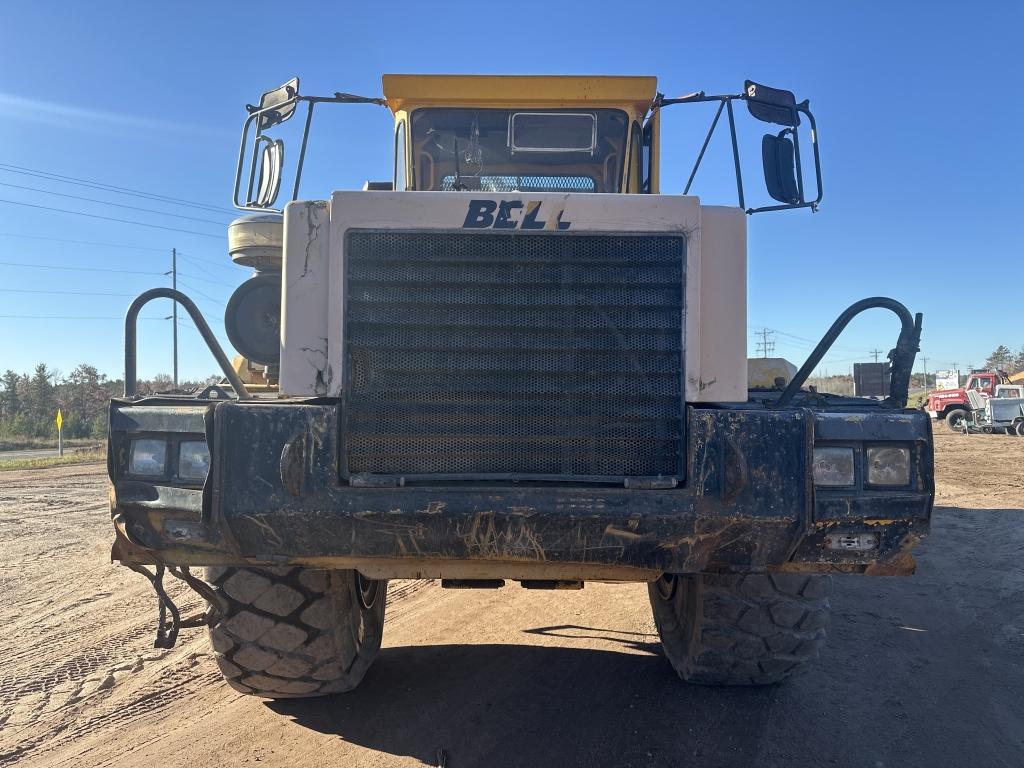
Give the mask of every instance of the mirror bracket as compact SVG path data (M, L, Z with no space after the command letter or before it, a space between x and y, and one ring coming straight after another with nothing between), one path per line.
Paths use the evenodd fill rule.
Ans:
M247 117L244 123L240 145L233 194L233 205L241 210L281 212L282 208L273 208L282 178L283 168L278 168L275 180L274 175L264 176L260 160L262 148L264 160L273 159L276 151L278 162L283 156L283 141L269 139L263 132L290 119L303 102L307 107L299 152L297 158L291 200L297 200L314 107L320 103L386 105L386 100L376 97L365 97L338 91L329 97L300 95L298 77L263 94L258 105L245 104ZM248 167L248 183L243 195L243 174ZM275 191L273 195L267 195L268 187L262 183L265 179ZM271 143L278 149L266 153ZM265 173L270 173L273 169L267 168Z
M807 99L798 103L792 92L772 88L747 80L743 92L738 94L708 95L702 90L676 98L666 98L659 92L650 108L650 113L671 105L715 102L719 105L687 181L683 194L688 194L723 111L727 112L736 179L738 204L748 214L808 207L812 212L816 212L823 195L817 127ZM783 126L783 130L776 136L771 137L773 141L792 138L796 195L787 195L786 199L795 201L747 209L745 205L740 157L732 106L733 101L746 101L748 110L755 119ZM805 200L799 137L800 118L806 118L809 128L815 171L816 195L813 200ZM767 170L768 158L763 158Z

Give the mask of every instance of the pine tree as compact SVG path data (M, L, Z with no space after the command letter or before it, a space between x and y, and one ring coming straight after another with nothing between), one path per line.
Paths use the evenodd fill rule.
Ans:
M1009 348L1004 345L999 345L987 359L985 363L985 367L990 370L1005 370L1011 367L1013 363L1013 356Z
M9 369L0 378L0 384L3 388L0 394L0 417L8 420L12 419L20 413L22 405L19 393L19 389L21 378L17 373Z

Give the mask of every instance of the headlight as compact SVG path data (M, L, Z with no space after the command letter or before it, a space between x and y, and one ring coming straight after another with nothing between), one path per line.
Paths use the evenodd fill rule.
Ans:
M852 486L854 481L854 453L852 448L838 447L822 447L813 449L813 472L815 485L837 487Z
M201 481L205 480L210 468L210 454L209 449L205 441L184 441L179 445L178 474L180 479Z
M882 446L867 447L867 480L870 485L899 486L907 486L910 481L910 450L906 447Z
M164 440L152 439L137 439L132 441L129 468L129 472L134 475L161 476L165 474L167 459L167 444Z

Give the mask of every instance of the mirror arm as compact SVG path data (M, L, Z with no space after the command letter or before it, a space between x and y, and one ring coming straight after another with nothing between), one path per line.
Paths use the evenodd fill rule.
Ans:
M302 138L291 199L297 201L304 161L313 114L313 110L316 102L311 99L308 104L307 114L303 130Z
M732 145L738 196L738 204L741 209L745 208L745 204L739 153L732 104L732 98L725 101L727 109Z
M683 195L687 195L689 191L718 123L720 117L725 106L724 99L720 104L712 122L703 144L689 177L684 189Z

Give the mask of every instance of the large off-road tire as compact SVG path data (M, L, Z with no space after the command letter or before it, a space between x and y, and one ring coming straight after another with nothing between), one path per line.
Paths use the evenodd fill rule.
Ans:
M228 684L240 692L271 698L292 698L324 695L351 690L359 684L380 648L384 620L387 582L366 579L352 570L319 570L300 568L254 568L224 567L207 569L207 578L216 593L215 622L208 631L218 666Z
M824 638L830 608L828 598L832 587L831 576L795 574L699 574L663 577L648 586L654 618L665 654L678 675L686 682L715 685L764 685L777 683L803 671L816 659Z
M944 418L946 425L951 431L959 433L962 432L964 419L965 421L969 415L967 410L958 408L949 411Z

